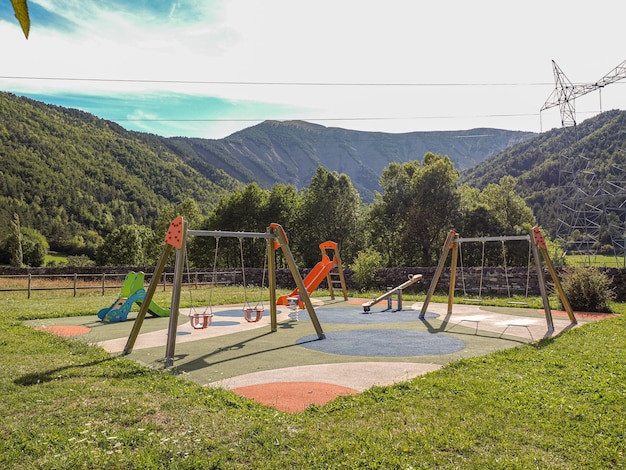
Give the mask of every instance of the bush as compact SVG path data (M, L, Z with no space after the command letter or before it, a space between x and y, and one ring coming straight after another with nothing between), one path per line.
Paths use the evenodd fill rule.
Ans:
M44 235L42 234L38 230L27 227L22 227L22 239L23 261L27 266L35 267L44 266L45 257L48 253L49 249L49 245Z
M584 312L611 312L610 303L615 297L615 293L611 287L611 280L605 273L601 272L596 267L577 267L565 269L563 276L562 286L566 296L573 310Z
M351 266L353 273L353 278L357 286L361 290L365 290L369 288L375 278L376 270L382 266L382 258L381 254L372 248L367 249L359 252L354 262Z

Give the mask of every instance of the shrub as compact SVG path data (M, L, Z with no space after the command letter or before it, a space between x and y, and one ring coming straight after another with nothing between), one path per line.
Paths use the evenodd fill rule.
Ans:
M22 239L23 261L28 266L35 267L44 266L45 257L48 253L49 249L49 245L44 235L39 232L38 230L27 227L22 227Z
M562 286L566 296L573 310L585 312L610 312L610 303L615 297L615 293L611 286L611 280L605 273L601 272L595 267L577 267L564 270L562 282Z
M382 258L381 254L372 248L367 249L359 252L354 262L351 266L353 273L353 278L357 286L361 290L365 290L370 287L375 277L377 269L381 267L382 263Z
M67 266L77 267L81 267L94 266L96 265L95 261L91 260L88 256L84 255L75 255L67 257Z

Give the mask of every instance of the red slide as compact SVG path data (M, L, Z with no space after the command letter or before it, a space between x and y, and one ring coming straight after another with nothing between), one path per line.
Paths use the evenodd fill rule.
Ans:
M310 294L317 288L335 266L334 261L330 259L327 255L324 255L321 261L317 263L312 270L303 280L307 293ZM292 293L279 297L277 301L277 305L288 305L288 297L299 297L299 291L297 287Z

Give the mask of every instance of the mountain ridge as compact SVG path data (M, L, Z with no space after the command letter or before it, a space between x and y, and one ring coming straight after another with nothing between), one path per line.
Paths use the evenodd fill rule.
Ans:
M428 152L447 154L459 169L468 168L512 145L528 140L537 134L527 132L485 128L456 131L419 131L397 134L366 131L357 131L324 126L303 121L265 121L218 140L212 140L183 137L170 138L193 151L206 162L224 171L245 183L256 182L265 187L277 183L290 184L300 189L306 186L319 166L348 175L365 202L372 202L375 191L379 191L378 181L384 168L393 162L404 162L421 158Z
M306 187L319 166L348 175L366 203L372 201L383 168L390 163L419 159L428 151L449 155L461 168L469 166L512 145L533 138L532 133L481 128L461 131L419 132L399 134L347 130L301 121L266 121L217 140L180 137L165 138L157 135L126 130L119 125L80 110L52 105L0 91L0 238L8 231L13 214L19 213L23 225L39 230L47 237L52 247L62 249L68 245L107 235L118 225L132 223L154 226L159 213L167 206L192 198L206 215L218 203L221 197L253 181L266 189L277 183L291 184L300 189Z

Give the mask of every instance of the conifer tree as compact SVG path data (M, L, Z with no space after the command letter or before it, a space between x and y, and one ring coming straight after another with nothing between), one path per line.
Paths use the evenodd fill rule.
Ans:
M20 221L18 213L14 213L13 218L11 222L11 230L9 243L10 259L10 265L14 267L23 267L23 260L22 239Z

